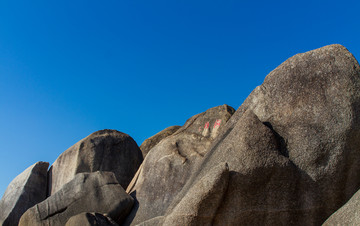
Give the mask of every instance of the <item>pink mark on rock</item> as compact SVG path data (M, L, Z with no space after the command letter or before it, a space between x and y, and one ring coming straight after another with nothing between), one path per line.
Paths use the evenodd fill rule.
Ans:
M214 124L214 128L219 127L220 127L221 121L221 119L217 119L215 123Z
M208 129L209 127L209 122L206 122L204 128L204 129Z

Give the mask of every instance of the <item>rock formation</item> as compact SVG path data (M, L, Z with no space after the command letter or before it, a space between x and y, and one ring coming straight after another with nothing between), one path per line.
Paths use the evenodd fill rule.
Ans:
M49 163L45 162L38 162L33 165L29 167L23 172L16 177L9 185L6 190L0 202L0 225L6 226L17 225L22 214L29 208L42 201L46 198L47 182L47 172Z
M105 214L118 223L121 223L124 218L132 208L133 202L132 197L128 195L116 179L114 173L110 172L95 172L91 173L78 173L70 182L65 185L57 192L42 202L27 210L21 218L19 224L20 226L31 225L49 225L58 226L64 225L71 217L84 212L97 212L103 214Z
M322 225L355 225L359 224L360 170L360 66L351 53L342 45L331 45L291 57L267 75L263 83L252 92L237 111L226 105L215 107L192 117L181 127L170 127L146 140L141 147L143 154L131 137L118 131L108 130L98 131L83 139L59 156L49 171L49 197L27 210L20 219L19 225L176 225ZM20 212L15 208L17 201L11 203L10 199L21 200L29 180L27 170L12 182L0 203L1 210L0 219L9 219L12 212L20 213L30 207L23 208ZM40 188L46 179L43 172L41 182L34 187Z
M341 45L331 45L290 58L269 74L262 85L256 88L228 122L225 130L212 145L202 164L175 199L172 206L181 201L193 183L220 161L229 163L230 175L228 190L214 220L213 225L256 225L260 224L273 225L283 224L298 225L320 225L329 216L346 202L360 188L360 179L357 175L360 165L360 69L356 59Z
M143 160L141 151L134 140L128 135L115 130L102 130L91 134L74 145L60 155L52 165L49 171L49 195L53 194L61 188L65 184L75 177L76 174L84 172L107 171L114 172L117 179L125 190Z

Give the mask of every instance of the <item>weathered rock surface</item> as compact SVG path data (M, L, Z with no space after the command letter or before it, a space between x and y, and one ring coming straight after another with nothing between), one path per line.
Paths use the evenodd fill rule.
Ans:
M65 225L66 226L117 226L119 225L110 218L103 215L99 213L81 213L70 218Z
M50 163L44 162L38 162L33 165L29 167L23 172L16 177L9 185L6 190L0 202L0 225L6 226L7 225L17 225L22 214L28 209L38 203L42 201L46 198L47 178L47 171Z
M346 202L360 187L360 178L358 174L360 167L360 68L355 58L341 45L332 45L305 53L296 55L286 61L268 75L263 84L254 90L226 125L224 132L220 134L206 155L202 164L183 188L169 208L174 208L186 194L190 187L209 170L220 162L228 162L230 170L229 188L222 204L219 208L213 223L215 225L319 225Z
M305 197L315 195L312 191L312 184L307 176L302 174L300 170L286 157L281 154L277 138L270 128L264 125L251 110L245 112L232 129L220 143L206 156L204 161L197 172L193 176L170 207L170 209L177 205L188 192L191 187L212 168L221 162L227 161L229 166L230 174L228 189L222 202L216 213L213 224L218 225L290 225L295 224L298 217L308 213L312 214L316 214L318 209L312 205L312 198L302 204L301 200ZM311 219L304 225L312 225Z
M141 151L134 140L128 135L115 130L100 130L83 139L68 149L58 157L49 170L49 195L53 194L61 188L65 184L74 178L76 174L85 172L106 171L114 172L115 176L125 190L143 160Z
M325 226L338 225L360 225L360 191L357 191L352 197L346 204L339 209L326 220L323 225Z
M216 212L222 201L228 186L229 174L229 169L227 163L222 163L210 170L200 181L196 182L194 186L190 188L186 195L166 217L164 221L163 225L211 225Z
M188 179L197 164L201 162L208 148L212 143L217 135L221 132L224 126L234 112L234 109L226 105L222 105L208 110L192 117L176 132L172 135L164 139L154 147L151 150L146 157L142 165L127 190L135 199L135 205L131 213L125 222L125 225L130 224L137 224L158 216L163 216L166 212L167 208L171 203L174 197L181 189Z
M148 152L157 144L162 140L167 137L175 133L181 126L172 126L163 130L151 137L147 139L141 144L140 148L143 154L143 158L145 158Z
M194 186L190 188L190 189L174 209L170 210L165 216L156 217L138 224L137 226L156 225L211 225L217 209L220 205L227 190L229 177L229 169L227 163L222 163L210 170L201 180L196 182Z
M84 212L95 212L105 214L118 223L121 223L124 217L128 214L132 207L134 201L131 196L128 195L117 181L113 173L111 172L102 172L98 171L93 173L80 173L75 176L74 179L65 185L57 192L42 202L27 210L21 218L19 224L20 226L31 225L65 225L66 223L71 217Z

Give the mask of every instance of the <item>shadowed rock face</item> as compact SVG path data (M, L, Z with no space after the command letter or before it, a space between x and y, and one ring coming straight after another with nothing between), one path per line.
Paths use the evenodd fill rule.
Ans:
M145 221L154 217L164 215L169 205L174 197L181 189L193 172L195 167L202 159L215 137L219 134L226 123L233 113L234 109L226 105L216 107L212 108L187 120L184 126L172 135L164 139L154 147L148 154L138 172L129 186L127 191L137 200L132 212L124 224L136 224Z
M134 140L128 135L115 130L102 130L91 134L77 143L61 154L53 164L49 171L49 195L53 194L61 188L65 184L74 178L76 174L84 172L107 171L114 172L117 179L125 190L143 160L141 151Z
M141 144L140 148L143 154L144 159L145 158L148 152L157 144L162 140L167 137L175 133L181 126L171 126L161 131L155 135L147 139Z
M81 213L70 218L65 225L66 226L118 226L118 224L108 217L105 216L99 213Z
M230 177L228 190L214 220L214 225L256 225L260 224L273 225L285 224L298 225L320 225L326 218L347 201L360 186L360 179L357 174L360 169L360 73L359 65L355 59L342 45L331 45L290 58L269 74L262 85L256 88L228 122L224 131L212 145L202 164L187 183L169 208L173 208L185 195L190 187L210 169L221 161L229 163Z
M308 175L318 187L316 193L320 200L318 205L322 207L324 216L328 216L342 205L359 189L360 181L358 174L360 167L360 68L358 63L351 53L344 47L340 45L331 45L316 50L294 56L286 61L268 75L262 85L255 89L240 108L238 113L234 120L247 109L251 109L259 118L263 122L270 124L281 142L281 152L302 171Z
M93 173L80 173L75 176L74 179L65 185L57 192L42 202L27 210L21 218L19 224L20 226L31 225L65 225L68 220L72 217L83 212L95 212L105 214L120 224L131 209L133 205L133 200L131 196L127 194L120 184L117 181L113 173L111 172L95 172Z

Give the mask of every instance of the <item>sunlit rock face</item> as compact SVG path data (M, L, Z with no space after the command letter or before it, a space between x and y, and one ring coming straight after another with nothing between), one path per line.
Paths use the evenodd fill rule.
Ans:
M125 190L139 167L143 159L141 151L134 140L127 134L114 130L101 130L91 134L78 142L60 155L52 165L49 171L49 195L52 195L68 182L73 179L76 174L86 172L106 171L113 172L121 185Z
M42 201L46 198L47 182L47 171L50 163L44 162L38 162L33 165L29 167L23 172L16 177L9 185L6 190L0 202L0 225L6 226L17 225L22 214L28 209L38 203Z

